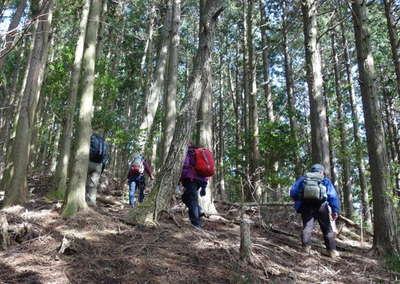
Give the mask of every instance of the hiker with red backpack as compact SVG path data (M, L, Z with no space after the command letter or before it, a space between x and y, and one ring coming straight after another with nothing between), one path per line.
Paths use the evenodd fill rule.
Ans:
M185 189L182 198L183 203L187 206L188 210L189 218L192 224L197 227L201 227L202 225L200 217L206 216L198 201L198 192L200 188L200 196L206 196L206 189L208 182L208 178L215 174L215 168L214 159L211 153L208 149L196 147L190 142L184 162L180 180Z
M336 242L330 219L331 217L334 222L338 218L340 207L340 201L335 188L330 180L324 175L325 169L321 164L314 164L309 171L302 177L297 180L290 190L290 196L295 202L295 208L297 212L301 214L303 223L302 238L302 243L304 250L309 255L311 251L311 237L316 220L319 223L324 237L325 245L330 257L337 258L339 254L336 249ZM330 209L332 212L330 215Z
M150 166L146 161L143 154L136 154L133 158L129 164L129 169L127 179L128 177L129 191L129 205L134 207L136 202L135 193L137 188L139 188L139 201L140 203L144 201L145 179L145 172L152 180L153 177Z

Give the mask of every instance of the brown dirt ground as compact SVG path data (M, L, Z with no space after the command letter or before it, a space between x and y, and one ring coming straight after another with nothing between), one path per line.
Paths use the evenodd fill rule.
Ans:
M97 207L68 220L61 218L59 214L61 202L53 202L44 197L49 187L49 176L36 176L29 179L29 185L32 192L31 200L23 206L17 206L0 211L6 214L9 225L26 226L26 235L12 236L12 243L6 250L0 251L0 283L7 283L269 283L394 283L400 280L399 274L385 270L379 261L368 254L371 244L367 242L362 246L353 232L346 228L338 235L338 247L342 255L339 259L333 260L324 255L322 237L316 229L312 255L307 255L302 251L298 235L300 230L299 219L292 208L282 207L269 210L271 221L267 229L259 225L259 211L255 208L247 208L246 213L254 222L252 229L253 255L250 263L241 263L239 254L240 238L240 212L236 206L217 203L218 210L224 218L213 216L206 220L204 230L191 227L183 203L177 203L171 210L171 214L162 216L159 227L153 228L128 225L123 221L129 210L124 199L124 190L120 189L117 182L111 178L102 184ZM61 249L62 242L66 246Z

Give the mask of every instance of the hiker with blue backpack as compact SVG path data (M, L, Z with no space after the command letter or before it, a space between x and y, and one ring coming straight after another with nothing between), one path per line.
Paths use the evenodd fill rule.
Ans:
M184 188L184 192L181 199L188 209L189 218L193 226L198 227L202 227L201 217L206 216L198 201L198 193L200 188L200 196L206 196L206 189L208 182L208 178L215 174L215 170L214 159L211 153L208 149L196 147L190 142L184 161L180 180Z
M86 202L91 206L96 206L97 189L98 187L101 175L103 172L105 167L108 160L108 147L105 141L104 137L96 133L92 133L90 140L90 148L88 168L87 174L86 187Z
M129 189L129 205L134 207L136 203L135 193L137 188L139 188L139 201L140 203L144 201L144 192L146 183L145 182L145 172L152 180L153 177L150 166L146 161L143 154L134 154L133 158L129 164L129 169L127 177L128 181Z
M295 202L294 206L297 212L301 214L303 224L303 228L301 236L303 248L306 253L310 255L311 249L311 236L315 225L315 221L318 221L322 231L326 248L330 257L337 258L339 254L336 249L336 242L334 233L332 227L330 217L334 221L337 219L340 211L340 201L335 188L330 180L324 175L325 169L321 164L314 164L309 171L303 177L299 178L291 188L290 195Z

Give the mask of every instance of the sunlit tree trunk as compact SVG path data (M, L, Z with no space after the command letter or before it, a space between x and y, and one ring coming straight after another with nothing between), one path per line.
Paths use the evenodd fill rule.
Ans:
M70 92L63 122L62 134L60 143L59 152L60 152L57 164L53 185L54 186L53 191L56 197L62 199L64 198L67 186L67 180L68 170L71 153L71 145L73 130L74 113L76 105L79 81L80 77L82 62L84 47L85 37L87 25L90 6L90 0L85 0L81 15L80 28L80 32L75 51L75 56L70 85Z
M34 127L35 114L40 94L48 52L48 37L52 19L53 1L46 1L40 12L40 16L36 24L36 29L34 37L34 44L28 65L28 72L26 84L24 91L16 129L16 133L12 149L10 170L9 175L2 178L9 178L3 185L7 188L3 206L5 207L25 202L27 197L27 185L26 180L27 172L27 168L29 160L29 149L32 136L32 131Z
M161 150L161 161L164 162L170 145L172 140L176 121L176 98L177 90L178 58L179 36L180 17L181 13L180 8L180 0L173 0L173 6L170 36L169 53L168 73L167 84L166 92L164 96L164 109L165 114L163 122L163 132Z
M202 76L205 66L211 62L211 51L213 39L213 33L216 21L223 8L222 1L218 0L200 0L200 15L199 40L197 53L194 59L193 70L189 79L189 87L187 96L181 109L181 113L178 117L173 139L165 162L156 178L156 183L149 196L145 201L130 211L128 219L131 223L154 224L162 211L168 210L171 199L179 179L184 157L191 134L194 127L197 116L197 112L202 92Z
M83 70L82 77L82 94L81 98L77 134L76 152L74 154L70 174L71 174L62 214L65 217L70 217L74 215L79 211L87 210L88 206L85 199L85 188L87 176L88 163L89 159L90 137L92 133L91 123L93 112L93 95L94 91L96 50L97 38L99 21L101 10L101 0L91 0L90 9L84 46L85 46L82 66Z
M323 86L322 71L322 64L318 39L317 15L318 11L317 6L318 5L317 1L311 0L302 0L302 7L305 42L305 53L307 78L310 106L311 137L312 153L312 163L322 163L330 176L329 140L326 119L326 109L324 103L322 90Z
M373 194L374 222L374 246L378 252L391 255L395 254L399 256L400 250L396 224L397 225L395 213L390 195L391 192L389 184L390 175L389 171L385 139L379 102L375 84L375 70L370 41L370 35L367 23L368 22L366 2L362 0L354 0L352 3L352 13L356 45L360 87L361 92L366 128L366 133L371 174L371 182Z

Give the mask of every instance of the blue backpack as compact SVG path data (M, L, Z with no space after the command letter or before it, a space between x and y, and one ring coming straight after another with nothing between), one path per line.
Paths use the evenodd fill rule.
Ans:
M107 156L107 146L103 137L96 133L93 133L90 140L90 153L89 157L90 161L97 163L101 163L105 161Z

